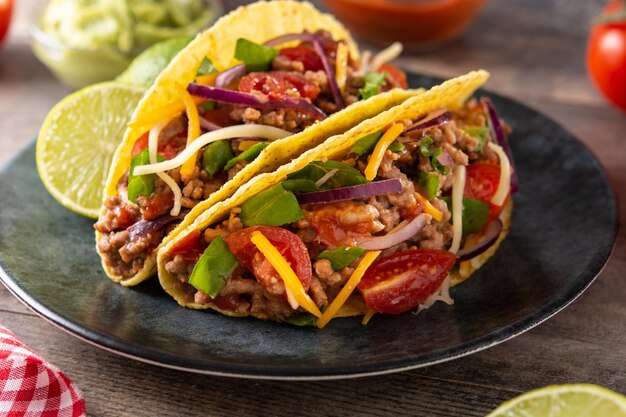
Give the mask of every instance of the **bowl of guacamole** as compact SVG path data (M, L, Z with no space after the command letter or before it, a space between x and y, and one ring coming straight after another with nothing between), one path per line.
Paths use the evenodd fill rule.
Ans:
M215 0L49 0L35 15L31 29L33 40L32 46L35 54L53 73L63 83L73 88L79 88L101 81L113 79L125 69L136 55L157 42L176 37L195 34L211 25L222 12L220 4Z

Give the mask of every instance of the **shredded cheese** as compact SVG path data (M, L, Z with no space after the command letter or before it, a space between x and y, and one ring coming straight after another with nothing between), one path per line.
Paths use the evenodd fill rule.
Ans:
M128 126L132 128L139 128L147 126L152 126L157 123L166 119L170 120L185 110L185 103L181 100L177 100L164 106L149 112L145 113L137 118L129 122ZM194 97L192 99L196 105L203 103L207 100L205 98Z
M149 133L148 149L150 164L157 163L158 139L163 128L169 123L169 119L167 119L153 126ZM175 180L165 173L157 173L158 176L171 188L174 195L174 205L170 212L170 216L178 216L181 209L181 201L182 195L181 190Z
M401 123L395 123L386 131L376 145L364 172L367 180L373 180L376 176L385 153L387 149L391 144L404 130L404 125Z
M252 242L276 270L284 282L287 290L290 291L296 302L306 310L317 317L322 317L320 310L306 292L300 281L291 267L280 253L260 231L253 231L251 238Z
M315 183L316 187L320 187L336 174L336 173L340 170L336 168L331 170L323 176L317 181Z
M449 251L456 254L460 247L462 236L462 226L463 204L463 195L466 179L466 168L462 165L457 165L454 170L454 182L452 190L452 208L453 230L453 237L451 246Z
M368 71L371 57L371 51L367 50L361 55L360 67L352 74L355 76L363 76Z
M217 77L218 73L217 72L206 75L203 75L197 76L195 81L197 84L208 85L206 86L211 86L215 85L215 81Z
M139 166L135 168L134 175L141 175L162 172L176 168L180 166L188 159L204 146L215 141L240 137L258 137L273 140L284 138L293 133L270 126L253 124L230 126L203 134L195 140L173 159L153 164Z
M423 207L425 212L431 216L436 221L442 221L443 217L443 213L433 205L424 197L420 194L416 192L415 195L416 199Z
M239 151L243 152L244 151L255 145L262 142L254 140L244 140L240 142L238 146Z
M336 56L335 76L337 84L339 89L342 94L345 92L347 78L348 56L348 50L346 45L344 42L340 42L337 47Z
M187 142L186 146L188 147L195 140L199 137L201 133L198 110L192 99L192 97L182 86L179 93L184 103L188 120ZM185 161L181 167L180 172L183 178L188 177L192 175L196 164L197 154L195 154Z
M417 311L414 313L417 314L420 312L429 308L438 301L444 302L448 305L453 305L454 301L451 297L449 293L450 286L451 280L451 276L452 275L448 274L437 291L430 296L419 305Z
M370 70L376 71L384 64L395 59L402 53L403 47L400 42L395 42L377 54L376 54L371 61L370 66Z
M488 145L498 156L500 163L500 177L497 189L490 201L493 205L501 206L503 205L509 192L511 177L511 166L508 158L502 147L491 142Z
M363 326L364 325L367 325L371 319L376 313L376 311L372 309L368 309L363 318L361 322Z
M363 258L352 274L347 282L336 297L326 309L321 317L317 321L317 327L321 329L326 326L330 320L336 316L340 309L345 303L354 290L360 282L364 274L369 267L379 255L382 251L372 251L365 254Z

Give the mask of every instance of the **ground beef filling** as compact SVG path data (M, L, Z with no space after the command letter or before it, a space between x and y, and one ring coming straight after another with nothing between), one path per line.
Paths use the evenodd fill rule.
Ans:
M453 164L449 171L456 165L466 165L471 161L495 162L491 152L476 153L478 141L463 130L465 126L475 125L484 126L486 122L476 102L472 101L454 115L454 121L415 134L420 136L399 138L404 145L404 150L398 153L386 151L378 172L380 178L398 178L402 184L402 193L334 203L303 205L304 218L283 227L297 234L306 246L312 261L312 278L308 293L317 306L324 307L335 298L354 270L360 259L339 271L333 270L330 261L316 258L323 250L339 246L357 245L371 236L387 234L405 220L410 220L423 211L415 196L421 189L416 178L419 171L433 172L429 160L420 153L418 140L429 135L433 140L433 146L439 146L448 153ZM200 304L212 303L222 309L227 304L227 310L233 314L282 321L305 310L292 310L284 295L284 284L280 282L272 284L277 288L266 287L257 280L252 272L239 266L229 279L215 300L187 283L195 263L173 253L164 266L188 296L188 300ZM443 213L443 221L429 223L414 237L396 246L383 250L382 257L408 249L447 249L452 239L451 214L443 199L435 198L430 202ZM230 217L214 228L203 231L204 242L209 243L218 236L224 237L244 227L239 219L240 209L236 208L230 212ZM444 195L451 191L451 173L440 174L440 192ZM348 154L344 162L363 171L368 160L350 160Z

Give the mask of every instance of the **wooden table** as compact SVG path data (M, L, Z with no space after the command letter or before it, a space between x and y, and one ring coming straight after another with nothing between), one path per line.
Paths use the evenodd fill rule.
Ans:
M397 374L350 380L315 382L260 382L190 374L140 363L102 350L70 336L43 320L20 303L4 289L0 289L0 322L16 333L24 342L67 373L83 391L89 414L95 416L270 415L377 415L482 416L501 402L529 389L551 384L592 382L626 393L626 318L624 274L626 267L626 232L620 232L611 260L593 285L567 309L545 323L512 340L476 354L447 363ZM481 67L490 70L492 75L488 88L534 107L560 122L584 142L602 161L618 194L626 187L626 115L610 107L595 92L586 76L584 64L584 47L589 19L600 6L599 2L571 2L564 0L494 0L464 36L436 51L404 57L398 62L407 69L448 77ZM0 164L5 163L33 138L50 107L67 93L30 52L27 27L33 1L18 1L11 37L0 53ZM622 192L620 217L623 223L626 213L626 198Z

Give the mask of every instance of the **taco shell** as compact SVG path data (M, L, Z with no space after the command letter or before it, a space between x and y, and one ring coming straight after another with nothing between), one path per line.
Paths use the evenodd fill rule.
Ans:
M207 57L218 70L223 70L237 63L233 56L236 40L242 37L259 43L287 33L314 32L321 29L329 31L335 39L346 39L351 56L358 57L358 49L347 30L331 15L321 13L309 3L286 0L267 2L260 2L242 7L221 18L211 28L200 34L172 60L159 76L135 109L132 119L137 119L142 115L158 109L178 99L168 86L174 83L185 85L193 81L203 60ZM231 196L237 190L243 187L257 174L271 171L299 156L304 152L318 145L326 138L344 132L364 119L369 119L417 94L423 90L407 90L395 89L364 100L357 102L296 134L270 144L257 158L206 200L195 206L176 230L166 236L161 246L168 242L194 220L199 214L209 210L217 203ZM117 194L117 184L129 170L134 143L152 126L140 126L127 128L122 142L115 152L105 187L104 198ZM156 268L156 250L154 255L147 258L141 271L128 279L117 275L102 260L102 265L106 273L112 280L125 286L135 285L152 276ZM96 232L96 243L102 238L101 232Z
M233 315L210 304L199 304L194 302L193 293L186 289L167 272L164 264L168 254L180 240L193 231L206 229L227 217L231 209L239 206L251 197L285 180L288 174L300 170L313 161L339 158L346 154L357 141L362 137L385 128L395 122L406 118L415 119L426 115L432 111L441 108L455 109L461 106L487 79L489 75L486 71L480 70L447 81L388 110L364 121L342 134L331 137L315 148L308 151L290 163L282 166L273 172L261 174L245 184L231 197L211 207L203 213L159 250L158 257L158 270L160 282L165 291L173 297L181 306L198 309L212 308L225 314ZM468 277L485 262L496 250L499 243L506 233L502 233L498 242L493 248L471 261L471 265L464 270L464 274L452 277L455 285ZM352 297L337 316L350 316L364 313L363 302ZM511 206L502 213L505 230L509 230Z

